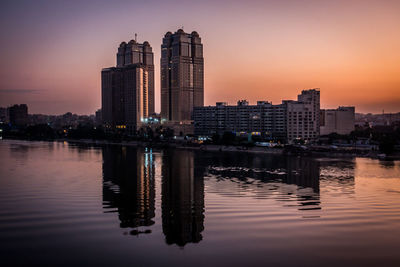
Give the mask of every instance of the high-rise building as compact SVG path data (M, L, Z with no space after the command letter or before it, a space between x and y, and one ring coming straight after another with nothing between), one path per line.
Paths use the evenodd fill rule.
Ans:
M26 104L22 104L18 105L14 105L8 108L9 119L11 124L15 126L25 126L28 122L28 108Z
M204 69L203 46L198 33L194 31L191 33L186 33L181 29L174 33L166 32L161 47L161 115L162 119L175 122L183 122L192 120L193 107L200 107L204 105Z
M297 139L308 140L314 140L318 138L320 133L320 92L318 88L314 89L304 90L302 92L298 97L297 101L282 101L287 107L287 137L289 143Z
M154 113L154 64L152 48L148 42L141 44L137 43L134 39L127 43L123 42L119 46L117 54L117 63L116 67L106 68L102 70L102 117L103 123L106 127L111 128L127 129L130 132L134 132L140 127L142 122L145 122L150 115Z

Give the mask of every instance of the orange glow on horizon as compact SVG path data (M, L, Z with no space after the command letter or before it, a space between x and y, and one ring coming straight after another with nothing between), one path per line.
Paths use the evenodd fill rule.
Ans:
M156 111L160 111L159 66L161 40L166 31L176 31L183 23L185 31L197 30L204 45L205 71L205 105L214 105L217 100L235 104L238 99L246 99L253 103L258 100L267 100L278 104L284 99L295 99L302 89L321 88L321 108L330 108L349 105L356 106L356 112L400 112L400 24L400 1L365 2L361 1L326 3L311 0L300 4L296 1L253 1L245 4L234 0L231 5L211 2L199 3L179 3L175 9L167 8L172 4L167 2L153 3L107 4L94 7L88 4L82 6L71 4L70 13L50 2L45 6L48 10L44 13L40 6L23 7L24 16L18 21L14 15L19 9L6 8L0 11L4 21L1 27L3 45L0 66L0 107L16 103L28 103L30 113L60 114L69 111L82 114L94 113L100 106L101 93L100 72L102 68L115 65L115 54L120 41L129 41L137 31L139 41L149 41L153 49L155 60ZM140 11L133 18L131 10Z

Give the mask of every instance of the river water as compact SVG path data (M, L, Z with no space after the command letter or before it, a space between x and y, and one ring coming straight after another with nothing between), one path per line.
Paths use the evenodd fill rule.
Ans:
M58 142L36 142L0 140L0 253L2 266L44 265L153 266L382 266L400 266L400 162L357 158L344 159L293 157L273 155L237 153L217 153L183 150L163 150L117 146L99 147L84 147Z

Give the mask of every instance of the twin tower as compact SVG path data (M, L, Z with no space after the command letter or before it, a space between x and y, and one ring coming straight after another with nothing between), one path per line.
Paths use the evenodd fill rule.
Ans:
M149 121L149 117L154 116L155 110L154 75L154 56L149 42L138 43L134 40L127 42L121 42L117 54L117 63L116 67L102 69L102 114L103 124L109 129L125 129L132 133ZM198 33L194 31L189 34L180 29L176 33L167 32L164 37L161 48L161 120L179 124L188 124L192 119L193 107L203 106L204 100L204 69L203 46Z

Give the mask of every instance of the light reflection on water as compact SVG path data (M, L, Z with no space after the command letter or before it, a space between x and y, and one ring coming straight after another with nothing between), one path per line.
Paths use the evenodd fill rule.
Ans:
M170 264L197 265L274 265L333 266L341 264L352 265L399 265L400 233L400 163L359 158L343 159L288 157L273 155L230 153L212 153L184 150L165 150L112 146L100 148L75 146L64 143L33 142L2 140L0 144L0 254L6 265L34 264L69 265L83 264L164 265Z

